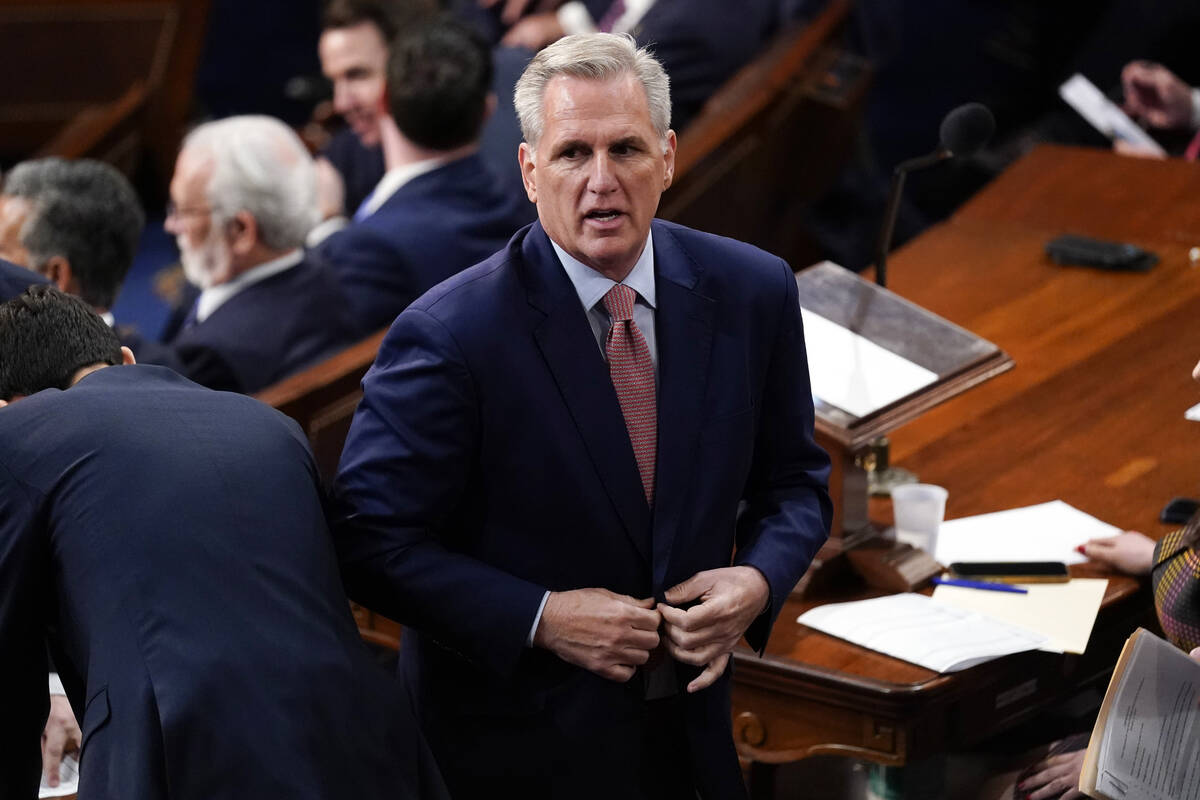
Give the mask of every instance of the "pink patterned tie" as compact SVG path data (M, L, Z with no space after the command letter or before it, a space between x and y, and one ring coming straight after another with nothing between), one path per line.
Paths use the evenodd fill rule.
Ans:
M616 284L604 297L602 302L613 320L606 343L606 352L612 381L616 391L640 473L647 502L653 507L655 484L657 429L655 373L646 339L632 319L636 292L628 286Z

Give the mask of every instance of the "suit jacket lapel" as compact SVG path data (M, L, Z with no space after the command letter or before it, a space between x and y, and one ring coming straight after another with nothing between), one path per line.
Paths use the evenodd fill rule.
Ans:
M658 454L653 539L653 561L654 591L657 597L668 587L664 585L671 549L688 512L697 448L710 365L715 302L699 292L701 269L681 248L668 229L656 224L654 232L657 301L656 318L660 371L658 402Z
M607 368L576 294L540 224L534 223L522 244L525 283L530 303L545 316L534 328L534 337L551 371L603 485L634 545L647 561L651 560L650 531L651 515L645 500L634 454Z

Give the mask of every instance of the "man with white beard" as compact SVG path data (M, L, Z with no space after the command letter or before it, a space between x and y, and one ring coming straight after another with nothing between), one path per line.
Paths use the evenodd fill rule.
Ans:
M164 228L176 237L186 278L202 291L172 343L186 376L211 388L253 393L353 343L356 332L337 286L316 262L307 258L302 248L306 234L317 220L315 164L297 136L280 121L263 116L239 116L200 125L184 141L170 186L170 204Z

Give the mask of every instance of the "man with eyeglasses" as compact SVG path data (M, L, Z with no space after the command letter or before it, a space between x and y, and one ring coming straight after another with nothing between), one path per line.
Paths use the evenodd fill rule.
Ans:
M176 238L185 275L201 292L171 343L186 377L211 388L254 393L346 347L357 337L339 288L325 270L307 258L301 245L317 219L315 164L296 135L278 120L259 116L239 116L200 125L185 139L170 187L171 203L164 227Z

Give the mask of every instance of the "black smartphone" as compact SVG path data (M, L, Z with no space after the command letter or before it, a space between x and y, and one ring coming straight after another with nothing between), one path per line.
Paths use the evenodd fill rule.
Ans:
M1131 244L1096 239L1077 235L1065 234L1055 238L1045 244L1045 251L1052 260L1059 264L1088 266L1108 270L1146 272L1158 262L1158 257L1153 253Z
M957 577L967 579L1017 583L1050 582L1064 582L1070 579L1066 563L1049 561L1046 562L954 562L949 565L950 572Z
M1200 502L1189 498L1175 497L1160 511L1160 521L1167 524L1186 524L1200 507Z

